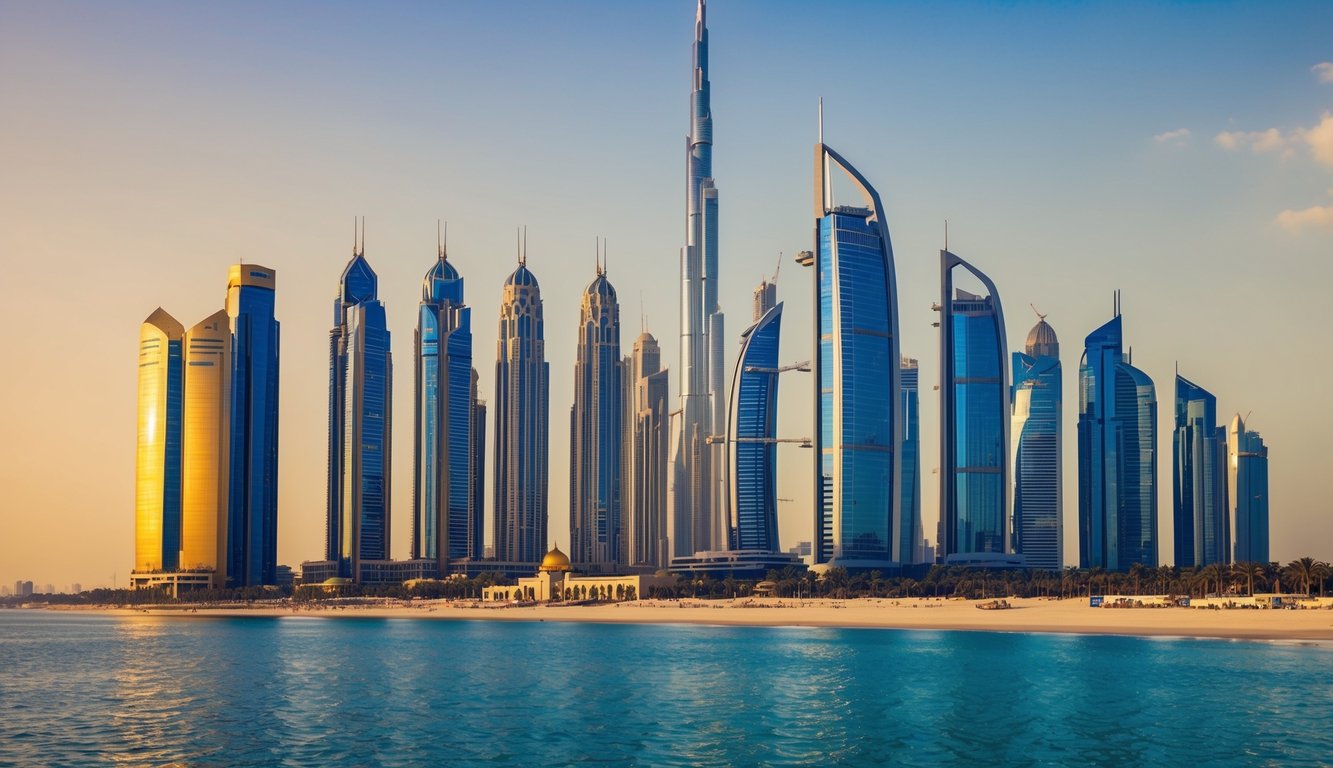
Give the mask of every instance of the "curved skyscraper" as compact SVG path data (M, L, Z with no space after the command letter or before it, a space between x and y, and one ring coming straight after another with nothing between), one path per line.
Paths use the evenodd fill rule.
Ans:
M1204 566L1214 563L1228 564L1231 560L1229 522L1226 507L1227 432L1217 426L1216 399L1211 393L1178 374L1175 381L1175 417L1173 439L1173 495L1174 565L1179 567Z
M1008 552L1009 398L1006 337L1002 307L994 284L986 274L951 252L941 250L941 434L940 505L944 526L942 549L944 556ZM961 267L982 283L988 295L976 295L954 287L954 273Z
M450 559L482 557L484 530L482 467L484 462L485 408L477 399L469 307L464 302L464 281L448 258L444 243L437 245L437 259L424 276L414 340L415 383L414 388L414 463L412 559L434 560L441 575L449 572Z
M604 569L623 563L621 491L623 446L622 362L620 352L620 313L615 291L599 265L596 276L582 294L574 384L574 403L571 410L570 558L573 563L600 566Z
M254 264L241 264L230 267L226 305L232 338L230 426L230 485L229 492L227 585L234 587L276 584L276 560L278 464L279 360L280 323L275 319L275 270Z
M720 511L721 445L707 442L724 421L725 404L723 360L724 320L718 302L718 192L712 177L712 124L708 60L708 39L705 0L698 0L694 40L690 133L686 140L687 185L686 196L686 245L681 251L681 406L680 429L673 456L673 494L678 533L672 549L677 556L721 548L723 535Z
M1258 432L1247 430L1243 418L1236 413L1227 430L1227 485L1230 526L1234 536L1233 562L1255 562L1266 563L1270 561L1269 527L1268 450Z
M1015 443L1013 521L1015 551L1023 556L1028 567L1056 571L1063 567L1063 502L1062 373L1057 335L1042 315L1029 333L1024 352L1013 353L1012 415L1011 432Z
M544 354L544 326L540 290L534 275L527 269L525 254L504 285L500 310L494 402L495 418L495 520L494 545L496 559L509 562L538 563L546 552L548 513L549 367Z
M729 407L726 468L731 475L729 499L729 549L775 552L779 549L776 494L776 440L778 376L778 356L783 305L778 303L765 311L755 324L742 334L740 352L733 377Z
M1157 541L1157 473L1156 440L1157 405L1153 381L1124 355L1118 294L1114 317L1087 337L1080 369L1078 434L1080 567L1125 571L1135 562L1154 567L1158 564Z
M134 571L169 571L177 569L181 540L181 453L183 390L182 350L184 326L159 307L140 326L138 381L138 428L136 462L136 510Z
M342 274L333 309L333 326L330 332L329 432L326 543L326 558L337 563L339 576L360 581L361 560L389 560L392 385L392 360L384 306L377 296L377 276L364 256L363 247L357 247Z
M868 567L912 561L911 545L894 532L901 530L901 447L903 436L900 393L900 359L894 262L885 213L878 194L865 178L836 152L821 142L815 146L815 254L799 262L815 267L816 333L815 379L818 388L815 403L815 485L817 496L813 553L815 563ZM828 178L834 167L846 173L863 197L865 207L835 205Z

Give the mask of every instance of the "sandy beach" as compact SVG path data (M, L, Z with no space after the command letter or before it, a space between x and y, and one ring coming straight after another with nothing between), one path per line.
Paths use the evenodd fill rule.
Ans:
M733 600L648 600L607 604L573 605L547 604L518 606L442 600L370 605L341 605L329 602L257 607L221 607L75 608L109 614L129 616L197 617L222 616L288 617L304 619L369 618L680 624L771 627L837 627L1171 636L1266 640L1333 641L1333 609L1274 610L1185 608L1090 608L1087 599L1010 598L1005 610L979 610L982 601L922 598L908 599L868 598L850 600L759 598L741 598Z

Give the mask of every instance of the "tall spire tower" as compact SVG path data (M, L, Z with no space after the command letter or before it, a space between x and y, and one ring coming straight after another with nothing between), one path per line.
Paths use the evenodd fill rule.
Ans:
M675 450L673 494L677 536L672 549L677 556L721 548L721 517L714 513L721 508L721 446L708 443L707 439L724 420L725 398L723 394L723 315L718 304L718 193L712 177L712 122L708 73L708 38L705 1L699 0L696 16L691 102L691 128L687 138L686 243L681 252L681 433Z

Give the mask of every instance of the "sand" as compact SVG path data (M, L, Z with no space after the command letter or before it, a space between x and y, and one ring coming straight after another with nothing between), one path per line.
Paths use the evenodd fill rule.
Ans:
M336 602L257 607L202 607L104 608L84 609L117 615L191 617L223 616L288 617L314 620L330 618L391 618L441 620L480 620L676 624L775 627L837 627L1170 636L1265 640L1333 641L1333 609L1278 610L1181 608L1090 608L1087 599L1009 598L1010 609L978 610L981 601L931 598L830 600L820 599L741 598L733 600L641 601L591 605L532 605L520 606L443 601L386 602L382 604L337 606Z

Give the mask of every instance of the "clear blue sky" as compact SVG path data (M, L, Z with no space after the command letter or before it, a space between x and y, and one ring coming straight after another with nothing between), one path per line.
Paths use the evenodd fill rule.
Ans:
M579 292L592 277L594 237L609 239L609 276L621 295L626 344L636 335L640 304L674 372L693 1L618 3L22 3L0 0L0 244L6 264L0 299L8 362L0 379L0 581L123 583L132 558L135 356L138 323L160 304L188 326L222 306L227 265L241 258L277 268L283 337L279 561L295 565L322 552L328 332L336 280L350 253L352 216L367 216L366 254L379 275L397 355L393 554L405 557L410 521L411 336L421 276L434 259L436 218L449 221L451 256L466 279L483 393L491 397L499 288L513 264L515 226L528 225L529 261L545 296L553 415L569 407ZM995 278L1018 349L1039 307L1060 336L1066 374L1066 561L1076 560L1073 431L1081 338L1110 316L1112 289L1122 289L1127 342L1159 388L1161 556L1170 558L1170 437L1173 366L1218 396L1220 413L1246 412L1271 446L1273 557L1333 556L1333 521L1325 479L1333 465L1326 383L1333 378L1325 300L1333 269L1333 66L1333 5L1312 3L1146 4L974 4L715 2L710 7L716 176L722 204L721 261L730 356L749 315L750 289L786 253L778 293L787 303L783 359L809 358L809 282L789 256L811 244L811 158L817 98L826 99L826 138L877 186L886 202L897 257L904 352L921 360L926 535L937 517L937 333L932 327L944 219L950 220L950 247ZM808 451L783 455L782 542L810 539ZM567 539L567 419L552 418L551 537ZM809 434L808 382L783 380L783 434Z

